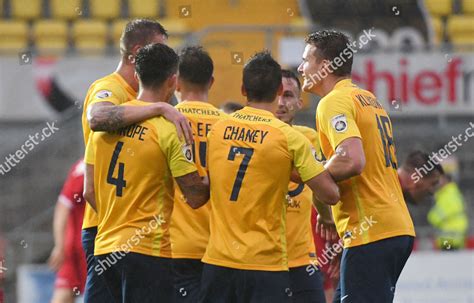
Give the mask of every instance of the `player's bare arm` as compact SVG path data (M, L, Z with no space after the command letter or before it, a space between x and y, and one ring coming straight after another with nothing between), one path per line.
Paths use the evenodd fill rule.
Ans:
M292 171L291 175L290 176L290 181L292 181L292 182L300 184L300 183L304 183L301 178L297 170L294 168Z
M328 171L336 182L342 181L361 174L365 166L366 160L361 138L352 137L342 141L337 147L334 156L329 159L325 166Z
M179 177L175 178L182 192L185 197L188 204L194 209L196 209L206 204L210 196L209 185L208 181L202 179L197 172L195 172Z
M84 198L97 213L95 196L94 181L94 165L88 164L86 164L84 179L84 191L83 196Z
M58 201L56 204L55 208L53 224L54 243L54 247L48 260L48 263L51 268L56 271L60 268L64 260L65 254L64 250L66 233L66 228L68 217L70 213L70 208L63 204Z
M330 206L321 202L313 197L313 204L316 208L318 213L317 218L316 228L316 232L320 234L323 238L330 241L337 240L338 236L334 220L333 219L331 210Z
M339 189L337 185L327 170L314 177L305 182L309 186L313 192L314 198L328 205L335 205L340 199Z
M90 127L94 131L113 131L126 126L157 116L163 116L168 120L175 124L180 139L184 138L188 144L192 144L193 141L192 130L185 116L168 103L162 102L153 103L147 106L140 107L130 106L117 106L110 102L105 101L92 104L88 109L87 117Z

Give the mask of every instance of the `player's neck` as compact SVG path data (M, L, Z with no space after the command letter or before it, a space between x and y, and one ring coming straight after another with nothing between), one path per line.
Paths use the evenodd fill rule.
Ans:
M156 90L142 89L138 91L137 99L141 101L153 103L162 102L168 103L169 96L165 90Z
M193 101L208 102L208 91L188 91L182 90L181 93L181 101Z
M318 95L322 98L323 97L330 93L338 82L350 78L346 76L338 77L328 76L322 83L319 92L316 94Z
M129 64L126 64L122 59L119 63L118 68L117 66L116 73L117 73L136 91L138 91L138 84L136 80L135 79L134 74L135 70L133 65Z
M278 103L276 102L257 102L248 100L247 106L254 108L268 111L274 114L274 116L276 112L278 107Z

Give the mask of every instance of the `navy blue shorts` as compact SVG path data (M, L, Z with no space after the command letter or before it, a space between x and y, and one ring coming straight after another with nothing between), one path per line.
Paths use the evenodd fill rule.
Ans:
M309 266L313 269L312 265L306 265L300 267L290 268L289 271L290 282L291 296L291 301L297 303L326 303L323 285L321 272L318 270L308 270Z
M186 259L173 259L174 290L175 296L175 302L180 303L194 303L198 301L199 294L203 267L203 263L198 259Z
M172 259L157 257L131 252L127 253L121 252L115 252L108 254L100 255L96 256L98 262L101 270L100 274L104 277L106 284L116 303L163 302L173 302Z
M395 291L397 281L411 253L413 246L414 238L410 236L399 236L385 239L367 244L344 249L341 261L341 266L340 281L334 297L333 303L386 303L393 302Z
M94 245L97 232L97 227L90 227L92 228L82 229L82 245L85 253L87 264L87 275L85 288L84 295L84 302L89 303L94 303L113 302L112 297L107 288L105 282L102 277L100 277L95 269L96 264L97 266L96 260L94 256Z
M204 303L279 303L291 303L291 291L289 285L289 276L288 271L268 271L242 270L224 267L208 264L204 264L199 298L199 302Z

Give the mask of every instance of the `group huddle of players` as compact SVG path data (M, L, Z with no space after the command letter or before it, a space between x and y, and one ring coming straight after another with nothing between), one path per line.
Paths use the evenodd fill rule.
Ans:
M314 204L318 211L318 231L329 239L339 236L343 245L339 286L333 302L393 302L396 282L413 248L414 228L404 200L398 177L391 121L373 94L351 83L352 55L334 68L332 60L346 52L347 36L335 31L319 31L308 36L302 62L298 69L305 81L301 84L294 73L282 69L267 51L260 52L251 57L243 67L242 92L248 102L244 108L228 115L208 103L208 93L214 81L212 59L204 49L196 46L186 47L178 54L166 45L167 33L158 22L140 19L128 23L121 37L121 61L116 72L94 82L89 89L84 105L83 129L86 148L85 159L84 197L87 201L82 232L82 240L87 260L86 302L325 302L321 274L309 267L317 263L311 221L311 210ZM322 97L316 112L316 130L292 124L295 112L301 106L300 91L312 93ZM175 93L180 101L176 108L168 104ZM329 71L327 77L313 80L323 70Z

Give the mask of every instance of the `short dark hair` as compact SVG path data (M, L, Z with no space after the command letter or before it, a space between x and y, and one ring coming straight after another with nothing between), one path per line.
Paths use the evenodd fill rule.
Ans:
M159 22L147 19L136 19L127 23L123 32L120 39L120 51L123 57L124 56L130 53L132 48L136 45L144 46L152 42L152 40L155 36L160 34L165 36L167 39L168 35L167 32L163 26Z
M191 84L202 86L207 85L211 80L213 73L214 67L213 62L208 52L204 50L201 46L189 46L182 49L179 54L179 77Z
M348 45L350 44L349 38L341 32L332 30L322 30L310 34L306 37L305 42L316 47L319 57L333 62L335 58L340 57L342 62L341 66L337 65L337 68L331 70L335 76L346 76L351 74L354 54L352 50Z
M224 112L228 113L232 113L236 111L241 110L244 106L239 103L230 101L231 102L227 102L222 105L221 108Z
M136 62L135 69L140 79L142 85L147 88L158 88L173 74L177 73L178 63L178 57L174 50L163 44L157 43L155 44L150 44L145 46L140 49L136 56Z
M422 151L418 150L414 150L409 153L402 166L409 170L414 170L418 168L434 166L432 170L428 171L426 175L431 175L433 172L438 171L442 176L444 173L444 171L442 167L439 163L436 163L430 159L428 154Z
M282 74L280 65L272 57L268 51L263 51L257 53L248 60L243 69L243 85L246 91L248 99L254 101L271 102L275 99L282 80Z
M282 72L282 78L289 78L294 80L296 81L299 92L301 89L301 83L299 79L295 73L289 70L283 69Z

